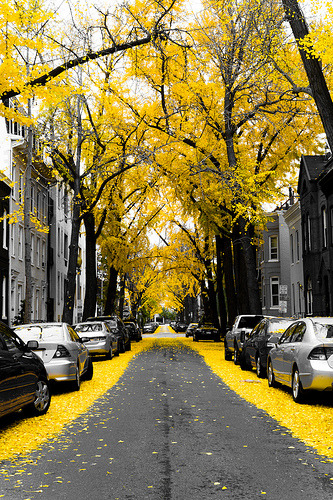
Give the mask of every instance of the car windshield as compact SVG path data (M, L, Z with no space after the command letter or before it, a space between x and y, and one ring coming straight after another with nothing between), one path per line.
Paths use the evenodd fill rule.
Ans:
M27 342L29 340L46 340L50 341L55 340L65 340L64 333L62 326L56 325L33 325L35 326L23 327L17 327L15 330L16 334L23 340Z
M333 339L333 324L323 324L316 322L314 324L314 331L317 338L321 340L324 339Z
M252 329L261 321L262 317L263 316L242 316L239 321L238 328L250 328Z
M102 331L103 329L103 328L102 324L98 323L89 323L87 324L80 324L76 325L75 330L81 332L91 332Z
M275 321L271 321L269 324L268 329L268 333L273 334L282 334L286 330L288 326L294 322L294 320L286 320L280 319L282 320Z

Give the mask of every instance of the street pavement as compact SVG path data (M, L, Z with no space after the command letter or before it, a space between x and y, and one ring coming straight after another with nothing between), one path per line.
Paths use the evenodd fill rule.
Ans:
M50 500L105 500L213 500L217 499L324 500L333 498L332 466L299 441L291 437L289 433L263 411L248 403L228 388L207 366L200 355L178 342L175 334L161 331L153 336L157 341L153 349L144 351L133 358L119 382L92 406L89 411L70 425L63 434L31 456L31 462L18 465L13 463L1 464L2 469L7 468L11 475L0 474L0 498L7 500L45 499ZM173 342L158 340L163 334L176 338Z

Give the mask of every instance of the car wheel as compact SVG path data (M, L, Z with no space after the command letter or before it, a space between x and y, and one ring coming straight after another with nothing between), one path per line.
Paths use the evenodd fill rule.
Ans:
M37 381L35 393L35 398L34 402L27 406L27 412L33 415L37 416L45 414L48 410L50 405L51 399L51 395L50 390L49 383L45 378L41 378Z
M79 367L78 365L76 366L75 379L72 384L73 390L77 391L80 390L81 380L79 369Z
M260 361L260 357L258 354L256 357L256 371L258 378L263 378L265 375L265 371Z
M107 360L111 360L113 356L112 347L111 345L110 348L107 354L106 353L106 358Z
M233 360L235 365L238 365L239 363L239 351L237 346L236 345L234 351L233 356Z
M224 352L225 356L225 360L231 361L232 359L232 354L228 349L226 344L225 342L225 347Z
M302 402L304 398L304 394L302 386L300 379L299 372L297 366L294 370L292 378L292 392L293 400L298 403Z
M131 349L131 341L129 341L126 346L125 349L126 347L126 351L130 351Z
M92 360L90 357L88 360L88 366L85 375L85 380L91 380L93 377L93 365Z
M268 383L269 387L277 387L277 383L275 380L275 378L273 370L272 364L270 361L268 362L267 373Z
M241 355L239 356L239 360L240 368L243 370L249 370L249 367L246 361L245 353L242 351Z
M120 349L119 352L121 353L125 353L125 344L123 340L122 340L120 345Z
M193 335L193 340L194 342L198 342L197 336L195 335Z

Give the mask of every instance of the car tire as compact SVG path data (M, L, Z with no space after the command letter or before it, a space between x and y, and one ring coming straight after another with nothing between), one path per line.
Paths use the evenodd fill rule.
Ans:
M225 360L230 361L232 360L232 354L228 349L226 345L226 342L225 344L224 352L225 356Z
M120 344L120 347L119 352L121 353L125 353L125 344L123 340L122 340Z
M79 391L80 389L81 383L81 379L79 370L79 366L77 364L76 369L75 375L75 379L72 383L72 389L75 391Z
M110 348L107 354L106 353L106 358L107 360L111 360L113 357L112 346L110 346Z
M277 383L275 380L275 378L273 368L271 361L268 361L267 372L268 383L269 387L277 387Z
M129 341L126 345L125 347L126 351L131 351L131 341Z
M239 364L241 369L245 371L245 370L249 370L250 368L246 362L246 359L245 355L242 350L242 352L239 358Z
M302 403L304 399L304 393L300 379L298 367L296 366L293 372L292 379L292 392L293 400L298 403Z
M93 377L93 363L91 357L88 360L88 364L87 369L84 376L85 380L91 380Z
M263 366L262 365L260 359L260 357L257 353L256 360L256 373L258 378L264 378L265 374L265 371Z
M198 339L196 335L193 335L193 340L194 342L198 342Z
M35 393L35 398L34 402L27 406L26 410L28 414L36 416L44 415L48 410L50 405L51 399L51 395L49 382L44 378L40 377L37 382Z

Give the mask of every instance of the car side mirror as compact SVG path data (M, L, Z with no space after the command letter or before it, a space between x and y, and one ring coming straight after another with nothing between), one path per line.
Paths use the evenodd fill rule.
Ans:
M274 335L269 338L267 343L267 347L276 347L280 340L280 337Z
M240 333L240 341L243 343L245 341L246 337L246 330L242 330Z
M26 345L27 345L27 347L31 350L39 349L38 348L39 346L38 341L34 340L29 340Z

